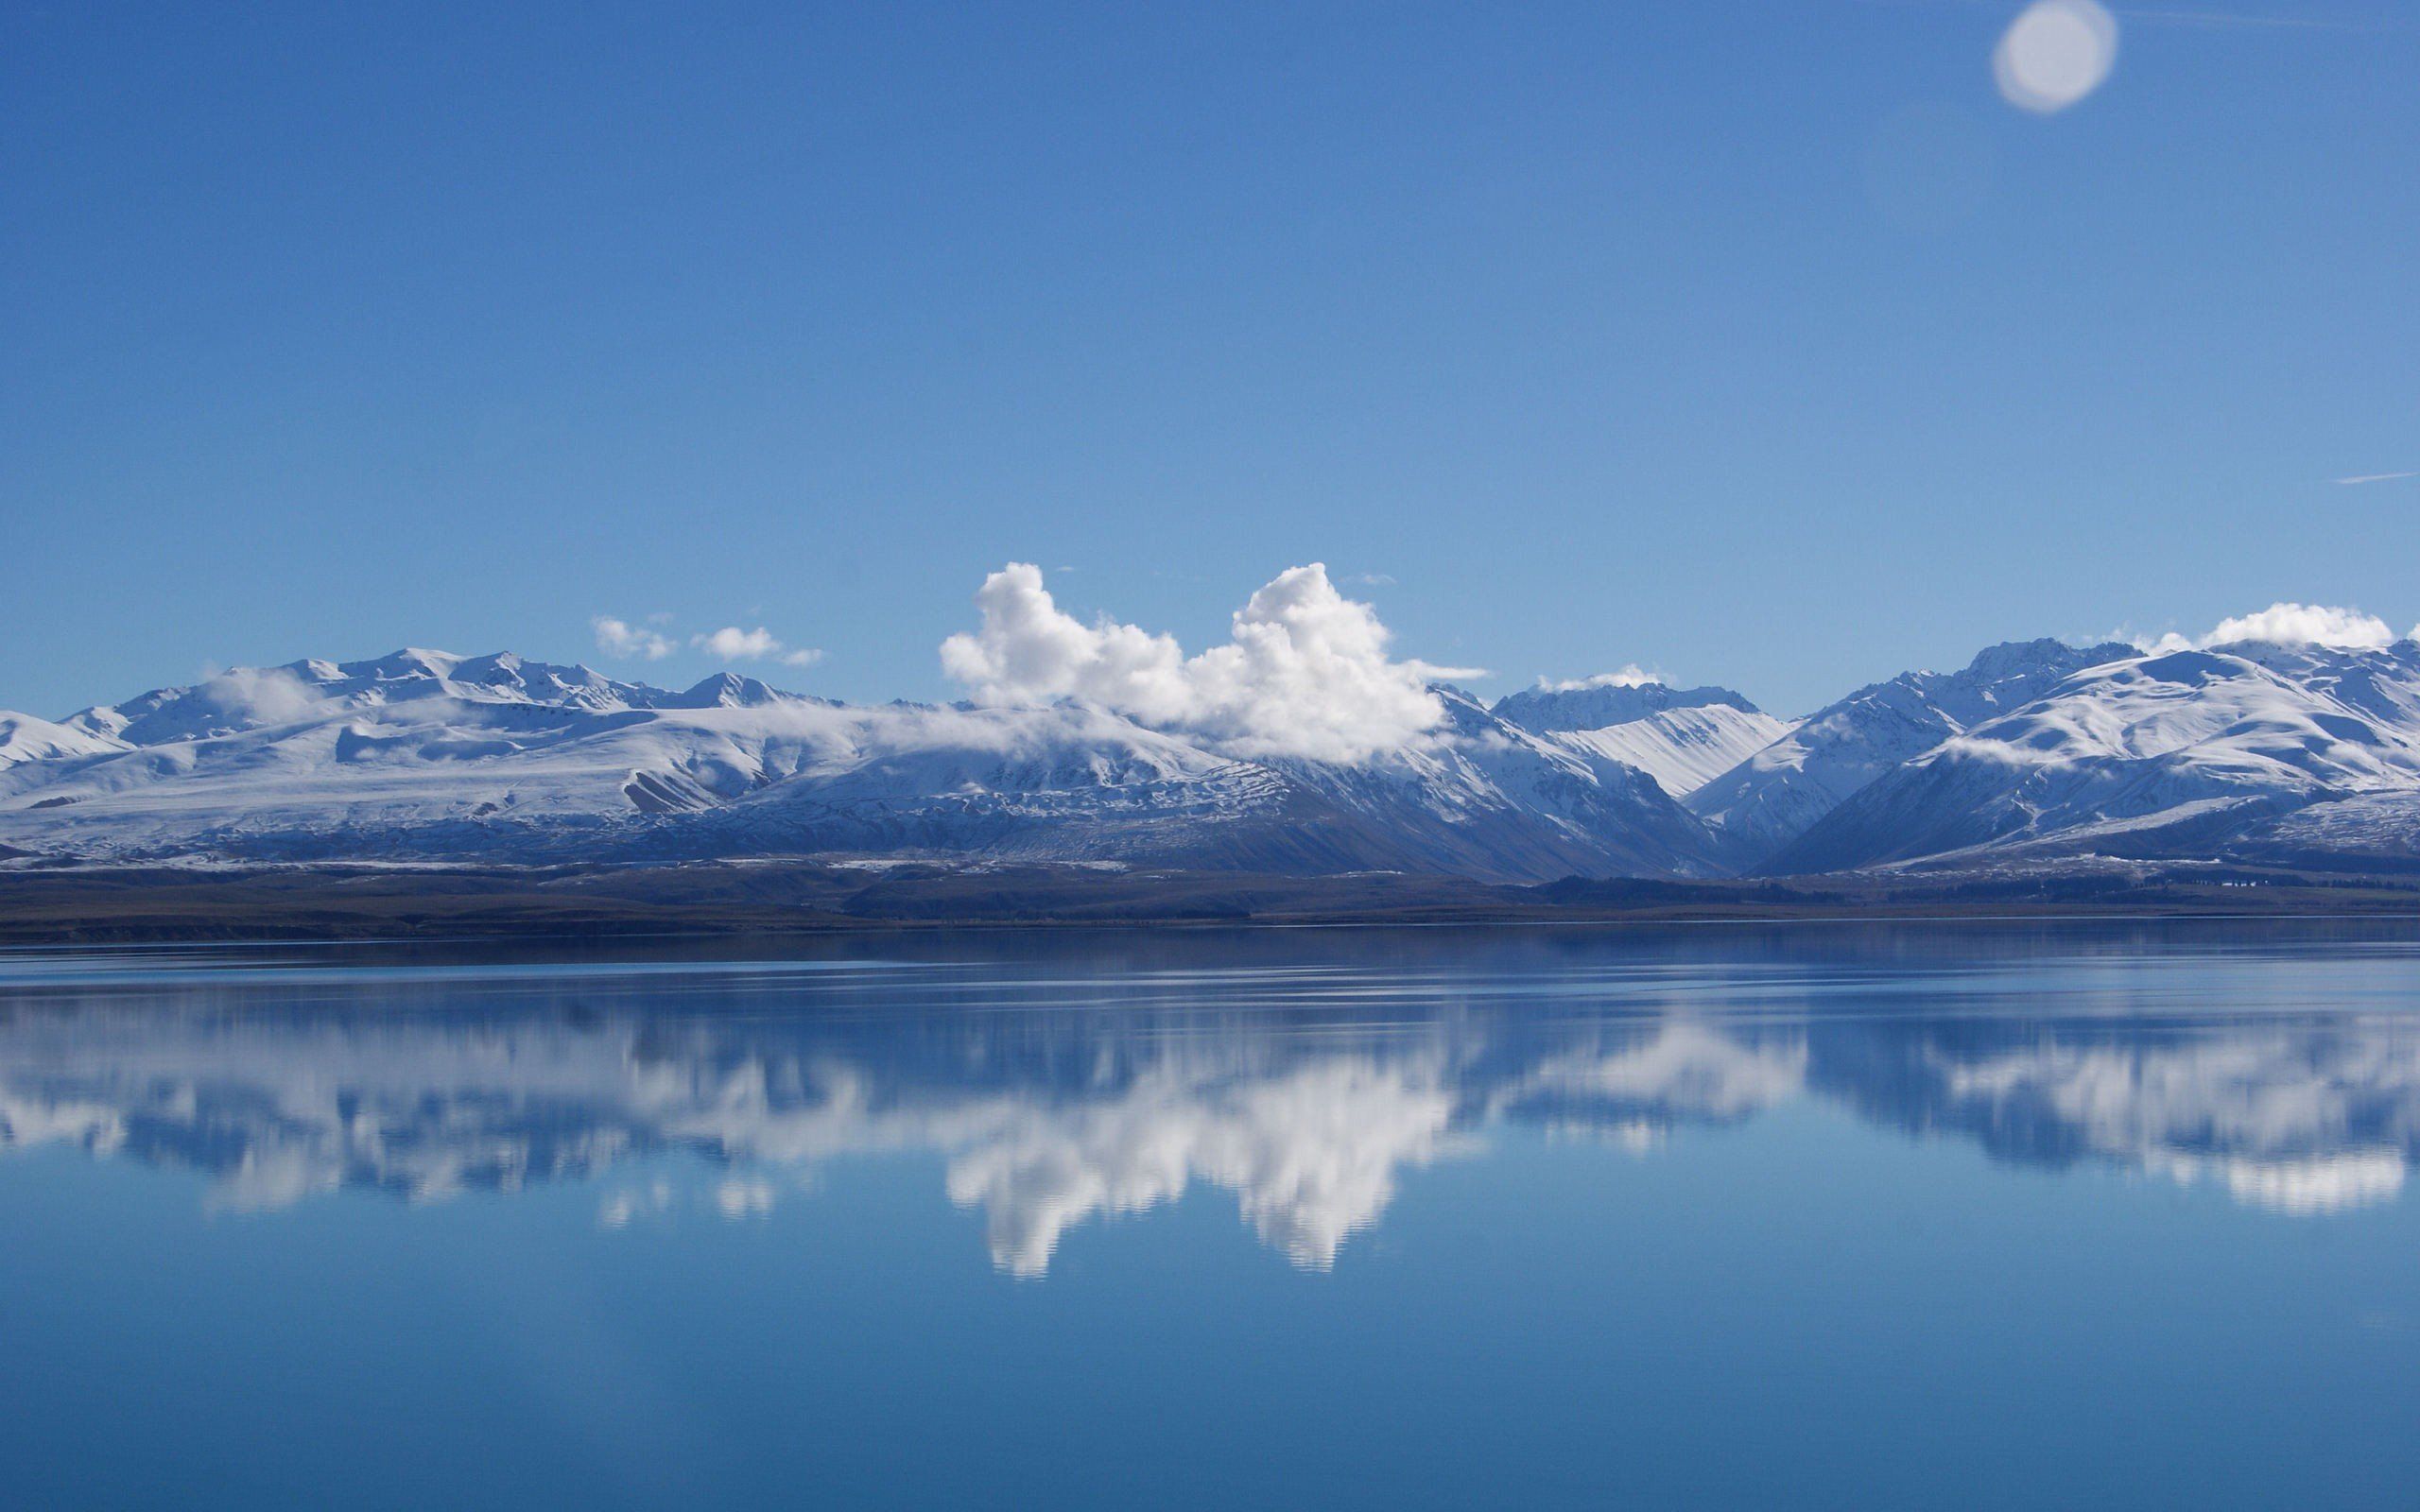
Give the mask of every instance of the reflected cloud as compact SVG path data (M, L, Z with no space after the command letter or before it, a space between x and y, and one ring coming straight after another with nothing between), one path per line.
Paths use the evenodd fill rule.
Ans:
M1860 1025L1816 1037L1814 1081L1876 1118L1912 1130L1966 1134L1997 1158L2057 1169L2095 1160L2190 1182L2214 1180L2244 1203L2295 1215L2332 1212L2394 1198L2420 1134L2420 1036L2406 1022L2385 1018L2292 1025L2240 1023L2216 1027L2100 1024L2019 1038L2004 1027L1915 1024L1889 1031Z
M1025 1277L1042 1275L1066 1228L1095 1215L1137 1212L1180 1196L1196 1179L1233 1192L1260 1237L1304 1268L1330 1269L1346 1236L1374 1223L1393 1195L1398 1171L1431 1163L1445 1144L1456 1101L1430 1066L1382 1066L1368 1057L1339 1057L1255 1080L1219 1078L1208 1083L1159 1073L1107 1105L1026 1116L951 1160L946 1184L952 1201L986 1211L991 1252L1000 1267Z
M1554 1110L1561 1125L1620 1129L1666 1129L1677 1123L1732 1123L1783 1101L1802 1090L1807 1057L1804 1042L1746 1043L1703 1022L1683 1021L1659 1028L1637 1045L1611 1050L1598 1047L1551 1055L1517 1081L1499 1106L1509 1111Z
M1971 1141L1995 1158L2054 1170L2093 1163L2213 1188L2261 1211L2307 1218L2396 1200L2420 1137L2420 1033L2394 1016L2212 1020L1932 1013L1900 999L1892 1012L1792 1011L1764 977L1744 977L1755 1012L1705 1009L1662 976L1653 993L1538 1014L1501 978L1382 1010L1386 976L1208 975L1152 985L1150 1005L1127 1011L987 1010L983 983L954 1004L836 1013L841 996L789 980L690 1005L657 981L596 1006L573 990L501 995L471 982L429 987L406 1008L380 985L270 1005L234 987L154 993L52 988L36 1009L0 997L0 1152L61 1147L204 1173L211 1211L260 1213L352 1188L422 1203L551 1182L597 1181L597 1223L611 1230L691 1211L713 1222L763 1220L826 1163L884 1154L930 1158L946 1200L979 1215L993 1263L1015 1277L1043 1277L1071 1232L1207 1191L1225 1194L1258 1239L1303 1269L1324 1270L1384 1215L1417 1171L1486 1153L1502 1130L1526 1129L1650 1158L1690 1131L1741 1124L1803 1096L1923 1137Z
M2400 1151L2372 1150L2332 1155L2272 1160L2238 1158L2211 1160L2181 1156L2171 1158L2169 1174L2188 1182L2215 1176L2238 1201L2293 1215L2325 1214L2389 1201L2400 1194L2407 1164Z

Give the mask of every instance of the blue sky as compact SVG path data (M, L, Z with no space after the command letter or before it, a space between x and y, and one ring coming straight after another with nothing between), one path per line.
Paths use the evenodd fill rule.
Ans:
M1616 6L0 7L0 705L52 715L226 664L373 655L405 644L523 653L682 683L724 664L689 640L732 626L826 653L814 666L742 662L777 682L846 698L947 695L938 643L975 623L972 594L1005 561L1041 563L1061 603L1210 644L1258 585L1312 559L1378 609L1401 654L1496 672L1487 690L1638 663L1795 711L1910 665L1952 665L1998 638L2187 629L2289 597L2420 619L2420 478L2335 481L2420 469L2420 15L2385 0L2221 0L2118 13L2119 56L2102 87L2055 114L2015 110L1996 90L1991 57L2017 4L1680 1ZM679 649L657 663L599 653L594 616L652 625Z

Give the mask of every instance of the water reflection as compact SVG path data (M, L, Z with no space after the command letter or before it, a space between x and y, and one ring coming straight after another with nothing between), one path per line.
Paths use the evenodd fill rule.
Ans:
M2420 1136L2420 1033L2407 1015L2413 953L2403 941L2322 939L2220 953L2126 939L2041 939L1976 953L1880 935L1809 944L1586 939L1191 941L1141 960L1126 946L880 947L855 959L555 964L210 955L20 957L0 965L0 1150L60 1146L205 1173L214 1209L258 1212L353 1186L420 1201L592 1179L609 1228L697 1210L739 1221L771 1211L835 1161L890 1152L937 1159L947 1199L980 1213L995 1265L1040 1277L1071 1228L1159 1207L1198 1187L1226 1192L1261 1240L1305 1268L1328 1268L1355 1234L1379 1222L1409 1174L1442 1160L1479 1160L1518 1130L1594 1140L1645 1158L1685 1132L1740 1124L1794 1101L1850 1112L1866 1127L1972 1143L1996 1159L2048 1170L2112 1166L2219 1190L2278 1214L2317 1215L2395 1198Z

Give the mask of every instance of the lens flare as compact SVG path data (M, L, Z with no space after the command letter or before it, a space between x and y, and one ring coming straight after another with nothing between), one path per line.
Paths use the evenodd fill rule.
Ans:
M2097 89L2107 77L2117 60L2118 30L2115 18L2096 0L2037 0L2016 17L2002 37L1994 54L1994 74L2000 94L2013 105L2039 113L2053 113L2074 105Z

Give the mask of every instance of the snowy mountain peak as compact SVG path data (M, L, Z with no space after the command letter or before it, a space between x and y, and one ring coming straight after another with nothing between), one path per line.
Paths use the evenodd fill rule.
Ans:
M0 855L57 862L166 859L662 860L799 855L1007 858L1283 870L1431 869L1497 880L1551 880L1567 874L1683 876L2076 855L2366 858L2379 867L2420 868L2420 643L2345 647L2257 642L2152 652L2039 640L1991 646L1958 673L1910 672L1860 690L1791 728L1727 691L1605 679L1485 703L1451 684L1427 683L1433 725L1353 761L1247 752L1201 732L1150 726L1096 703L855 707L781 691L732 671L675 692L503 652L475 658L414 648L366 661L236 669L53 722L0 713Z
M450 678L465 659L450 653L406 646L382 658L339 664L338 670L344 678L357 679L390 680L417 678L442 679ZM493 662L500 658L481 659Z
M2021 707L2083 669L2140 656L2135 647L2113 641L2081 648L2051 638L1988 646L1959 673L1911 672L1870 685L1810 715L1793 730L1689 795L1689 807L1749 848L1777 851L1876 779L1976 725Z
M2141 654L2080 670L2021 707L1974 726L1882 776L1821 819L1770 863L1776 869L1830 869L1943 855L2024 849L2031 852L2204 855L2274 819L2323 804L2399 802L2407 828L2420 813L2420 659L2391 646L2370 650L2308 646L2260 661L2231 647Z
M1458 735L1468 736L1496 730L1502 722L1484 702L1465 690L1449 683L1431 682L1427 691L1438 699L1444 712L1444 718L1439 728Z
M236 667L192 685L156 689L113 706L89 707L62 722L66 728L139 746L209 739L258 729L320 719L337 713L427 699L485 703L504 702L591 711L645 708L679 696L643 685L619 682L586 667L530 662L510 652L472 658L408 647L381 658L341 662L313 657L269 668Z
M1747 713L1761 713L1744 696L1716 685L1679 690L1657 680L1634 683L1599 683L1528 689L1505 696L1493 707L1496 714L1537 732L1595 730L1646 719L1668 710L1720 706Z
M1980 650L1962 673L1953 675L1987 687L2047 671L2056 671L2061 677L2077 668L2138 656L2138 648L2122 642L2105 642L2081 647L2051 637L2001 643Z
M1722 868L1719 840L1639 770L1600 755L1558 747L1450 686L1434 689L1443 721L1416 741L1355 763L1237 755L1219 744L1078 701L994 708L853 707L786 693L731 672L674 693L511 657L407 652L369 662L243 670L87 712L87 729L23 743L82 747L0 766L0 847L58 861L167 858L528 860L845 855L1046 859L1279 870L1443 870L1493 879L1544 881L1569 875L1705 875Z
M2153 655L2135 662L2131 671L2148 680L2197 687L2213 681L2238 676L2248 663L2248 660L2210 651L2184 650Z
M655 700L655 706L663 708L749 708L800 699L802 696L786 694L754 679L724 671L702 679L679 695L661 697Z
M26 762L56 761L127 749L124 743L112 737L9 711L0 711L0 769Z

